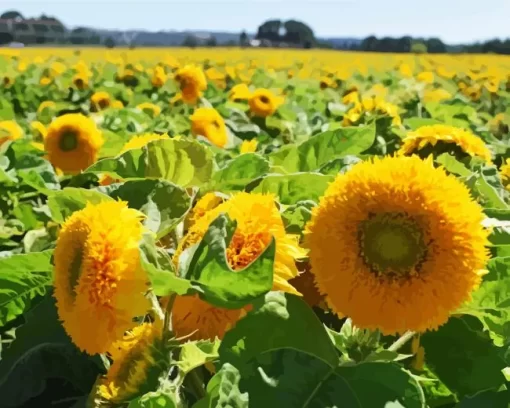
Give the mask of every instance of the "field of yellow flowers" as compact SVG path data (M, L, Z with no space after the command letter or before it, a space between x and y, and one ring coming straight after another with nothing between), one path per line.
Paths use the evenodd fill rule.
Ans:
M476 408L509 408L510 394L510 57L488 55L369 54L311 50L231 49L34 49L0 50L0 402L1 407L256 408Z

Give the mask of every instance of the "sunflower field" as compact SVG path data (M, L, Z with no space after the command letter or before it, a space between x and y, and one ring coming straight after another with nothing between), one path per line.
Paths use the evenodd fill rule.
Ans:
M487 55L370 54L312 50L228 49L0 49L0 407L257 408L509 408L510 400L510 57Z

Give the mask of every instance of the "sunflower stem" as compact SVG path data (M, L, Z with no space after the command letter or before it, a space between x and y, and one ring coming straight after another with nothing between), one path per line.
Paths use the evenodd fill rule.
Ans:
M169 298L165 311L164 328L169 330L167 331L172 334L173 334L172 315L172 311L173 305L175 301L176 295L176 293L173 293Z
M205 397L206 396L206 392L204 388L202 380L199 377L197 373L196 369L194 369L186 375L185 380L189 380L189 385L195 395L199 400Z
M416 333L412 331L408 331L405 333L388 348L389 351L393 351L395 352L398 350L410 340L412 339L412 338L415 334Z

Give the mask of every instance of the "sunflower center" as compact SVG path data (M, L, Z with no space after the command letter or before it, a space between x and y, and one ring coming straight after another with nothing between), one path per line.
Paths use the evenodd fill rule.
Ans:
M426 246L422 229L416 220L403 213L381 213L372 215L359 226L358 237L361 255L366 265L378 276L393 278L405 277L417 273L426 255L427 244Z
M261 97L259 98L262 103L265 104L269 104L270 101L268 97L264 95L261 95L263 96L259 96Z
M71 151L77 148L78 144L78 139L76 133L73 131L64 131L61 137L59 145L61 150L67 152L67 151Z
M270 241L270 234L266 232L260 232L245 235L240 233L235 233L227 249L227 259L230 266L233 270L242 270L257 258L264 250Z

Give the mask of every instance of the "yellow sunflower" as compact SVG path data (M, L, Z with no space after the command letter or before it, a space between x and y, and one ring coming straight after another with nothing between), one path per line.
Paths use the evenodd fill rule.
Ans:
M251 139L253 140L244 140L241 145L240 150L240 154L255 152L257 148L258 142L256 139Z
M31 129L33 132L34 138L37 140L44 140L47 134L47 130L45 126L41 122L37 121L33 121L30 125Z
M252 94L248 101L249 106L252 113L256 116L262 117L266 117L271 115L275 113L279 106L283 104L285 98L276 96L270 91L266 89L256 89Z
M481 207L472 199L466 186L442 168L434 168L432 160L423 161L418 156L406 157L387 157L357 164L346 174L339 175L326 191L305 229L305 244L309 250L310 263L319 291L326 296L327 304L338 314L350 317L359 328L379 329L385 334L401 333L407 330L422 331L436 328L446 322L451 312L469 299L472 291L479 285L488 256L488 232L481 226L484 215Z
M398 152L399 155L406 155L417 154L423 157L428 156L433 148L439 150L443 148L454 147L460 149L463 153L473 157L479 157L483 159L488 163L491 163L491 152L481 139L467 130L445 125L437 124L438 125L423 126L407 134L403 141L402 145Z
M38 115L39 114L43 113L48 110L54 110L56 107L56 103L53 101L42 101L37 110Z
M133 149L137 149L141 148L145 146L150 142L157 140L166 140L170 137L166 134L161 134L163 135L152 133L145 134L134 136L125 144L119 154L121 154L129 150Z
M144 293L148 288L146 275L140 264L138 243L144 230L141 221L143 215L138 211L128 208L126 202L116 201L109 201L94 205L88 204L85 208L72 214L61 227L54 253L55 293L59 317L66 331L78 348L90 354L103 353L107 351L113 342L121 339L125 331L134 327L133 318L144 315L150 307L149 301L144 297Z
M235 194L231 199L215 207L198 218L179 245L174 256L174 262L177 263L182 252L190 246L199 242L205 234L211 222L222 213L226 213L233 220L237 221L237 228L227 250L227 259L231 268L235 271L244 269L262 253L270 242L272 235L276 241L276 251L274 267L274 278L273 289L299 294L287 281L298 275L295 259L304 257L306 252L298 246L299 237L286 234L283 222L272 195L242 193ZM216 337L222 338L227 330L233 326L246 312L246 308L230 310L215 307L195 296L176 297L173 309L173 327L178 337L188 335L196 331L191 338L196 339L212 339Z
M103 91L98 91L100 92L96 92L91 96L90 101L90 110L93 112L97 112L101 110L103 110L109 107L111 103L111 98L109 94L107 92Z
M189 104L195 104L198 99L207 88L207 79L201 67L194 65L187 65L176 72L174 79L179 83L183 101Z
M88 86L88 77L85 75L81 73L79 73L75 75L72 80L74 85L77 89L82 90L86 89Z
M506 159L505 163L500 167L500 172L502 183L505 188L510 191L510 159Z
M15 140L19 139L23 137L23 130L15 121L11 120L6 120L4 121L0 121L0 147L4 143L9 140Z
M47 134L44 140L45 149L48 153L50 162L56 167L65 172L71 173L76 173L87 168L96 161L99 151L103 143L103 136L93 120L81 114L65 114L55 119L50 125L47 130Z
M221 115L213 108L207 108L203 107L195 110L195 111L191 117L191 130L194 136L202 136L209 140L213 144L219 147L224 147L228 140L228 135L225 123Z
M243 84L238 84L233 87L230 91L228 97L229 100L235 102L239 102L249 100L251 96L251 92L246 84L242 83Z
M223 202L225 201L222 196L214 192L209 192L199 199L186 218L186 229L192 226L209 211L215 208Z
M137 109L141 110L153 118L157 116L161 113L161 109L159 106L149 102L145 102L138 105L137 104Z
M167 80L167 76L162 66L156 66L153 73L151 80L151 85L152 83L153 87L159 88L163 86L166 82Z
M109 356L113 361L105 377L99 385L97 394L105 400L117 404L130 400L137 396L150 391L152 386L164 367L161 363L163 345L162 343L163 325L161 319L151 323L144 323L126 334L122 339L113 343L108 352Z

